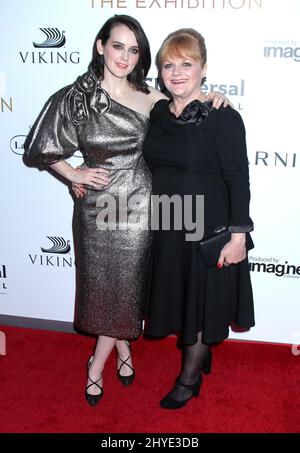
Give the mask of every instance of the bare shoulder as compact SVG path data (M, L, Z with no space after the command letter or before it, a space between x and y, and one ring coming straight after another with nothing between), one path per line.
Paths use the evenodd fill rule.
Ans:
M130 92L130 96L125 97L122 99L118 99L119 102L145 115L145 116L149 116L151 111L153 108L156 102L162 99L167 99L165 95L164 95L159 91L151 87L147 87L149 88L149 93L147 94L143 92L133 90Z
M151 109L154 107L155 103L162 99L169 99L163 93L152 87L148 87L150 91L150 94L149 94L151 101Z

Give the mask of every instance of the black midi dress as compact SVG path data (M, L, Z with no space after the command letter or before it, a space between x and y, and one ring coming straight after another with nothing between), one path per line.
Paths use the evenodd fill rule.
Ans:
M168 100L161 100L155 106L151 114L150 125L144 144L144 156L152 174L152 194L158 197L179 195L182 201L182 213L188 198L192 209L192 218L203 215L204 238L210 236L225 226L232 232L248 232L253 230L253 223L249 215L250 189L244 125L238 112L231 108L210 109L208 105L196 100L186 106L179 118L170 112ZM207 344L219 342L228 337L230 324L247 329L254 326L254 316L253 299L248 262L247 258L241 262L227 267L207 269L202 259L198 240L187 240L186 233L189 231L182 216L183 229L178 229L172 217L174 210L170 209L171 216L170 227L166 229L162 225L162 214L155 232L148 275L147 294L144 310L146 321L145 333L157 338L181 331L183 344L192 344L196 342L198 332L202 332L202 341ZM197 195L204 195L204 212L199 214L195 200Z

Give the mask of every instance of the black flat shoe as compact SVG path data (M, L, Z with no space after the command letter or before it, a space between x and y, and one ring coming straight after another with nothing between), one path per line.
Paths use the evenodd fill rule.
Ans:
M199 396L201 386L202 382L202 377L201 373L198 379L195 384L191 385L189 385L182 383L177 377L176 381L176 385L178 385L188 389L192 391L191 395L187 398L183 400L177 400L172 396L170 391L160 402L160 406L163 408L168 409L178 409L184 407L189 400L193 397L195 397Z
M103 395L103 389L98 383L101 379L102 376L101 376L95 381L93 381L90 377L89 373L89 369L91 365L93 360L93 355L89 360L87 366L88 374L88 378L91 382L91 384L87 385L86 389L85 390L85 396L87 401L90 406L96 406L102 397ZM87 391L92 385L96 385L100 391L100 393L96 395L89 394Z
M118 359L122 362L120 366L117 371L117 376L120 381L124 386L128 386L129 385L133 382L135 377L135 373L133 367L128 363L127 362L131 357L131 351L130 344L127 340L126 343L127 343L129 350L129 356L124 360L121 359L119 355L118 354ZM128 376L124 376L120 374L121 368L125 365L131 369L132 370L132 374Z

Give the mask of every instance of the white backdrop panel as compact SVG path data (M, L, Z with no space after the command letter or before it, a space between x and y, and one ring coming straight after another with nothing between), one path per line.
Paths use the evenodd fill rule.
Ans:
M73 204L68 188L49 173L26 167L22 160L22 143L40 109L52 93L74 81L79 74L84 73L91 58L92 43L101 25L113 14L131 14L141 22L150 40L153 61L160 44L169 32L181 27L195 27L205 36L208 49L208 69L206 90L216 89L228 95L243 117L246 127L252 191L251 213L255 223L254 241L257 247L250 253L250 260L256 311L256 327L249 332L241 333L231 332L230 338L261 340L288 343L294 342L300 330L299 284L300 278L299 240L300 218L298 200L300 196L299 181L299 124L300 36L299 32L300 0L173 0L121 0L117 1L85 0L32 0L13 2L2 0L1 5L0 128L1 189L0 264L0 313L9 315L67 321L73 320L75 283L74 260L71 225ZM35 49L33 42L40 43L46 38L40 28L57 28L67 41L61 48ZM53 245L53 241L60 241L65 251L60 254L48 251ZM155 85L156 69L154 63L149 73L150 84ZM81 163L80 155L71 159L72 164L77 165Z

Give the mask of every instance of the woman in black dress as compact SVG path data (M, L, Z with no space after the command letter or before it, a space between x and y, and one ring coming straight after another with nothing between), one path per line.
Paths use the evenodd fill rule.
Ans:
M224 340L228 335L231 321L241 328L249 328L254 325L254 315L252 291L245 244L246 234L254 229L249 213L249 177L244 125L239 113L230 107L216 110L206 103L201 88L206 72L206 50L204 38L194 29L181 29L169 35L159 51L158 62L164 84L172 97L171 101L159 100L150 115L150 127L144 143L144 156L152 174L153 195L181 196L183 208L187 198L191 200L193 220L196 215L196 195L204 195L204 239L227 227L231 233L231 238L223 248L215 267L208 270L202 258L198 241L186 239L187 228L178 229L172 219L168 230L163 229L161 223L155 232L146 309L146 334L159 338L180 331L182 346L182 369L173 388L160 403L162 407L172 409L184 406L191 397L198 395L202 381L202 371L209 374L211 363L210 345Z

